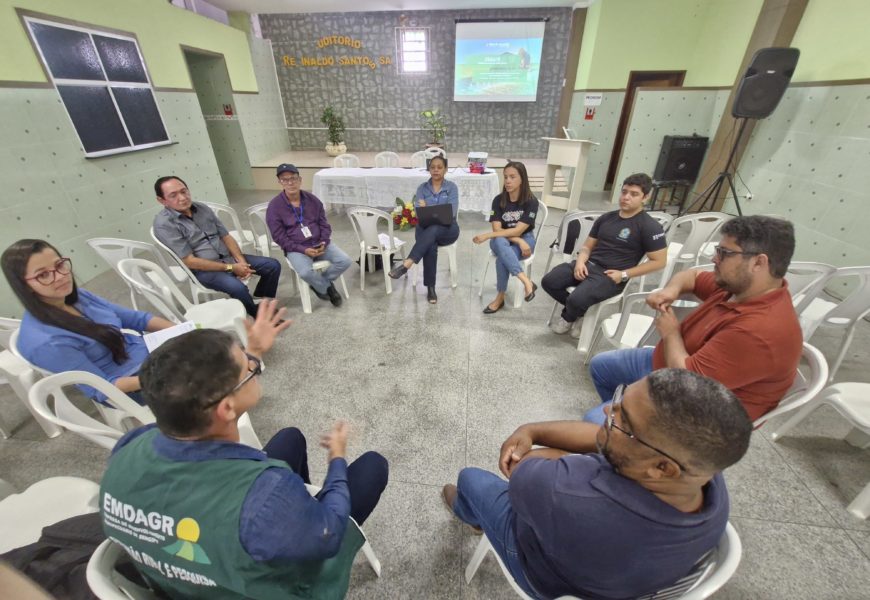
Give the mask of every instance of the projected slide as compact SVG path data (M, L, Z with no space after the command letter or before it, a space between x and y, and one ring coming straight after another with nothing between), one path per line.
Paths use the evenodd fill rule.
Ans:
M454 101L536 101L545 22L458 22L456 32Z

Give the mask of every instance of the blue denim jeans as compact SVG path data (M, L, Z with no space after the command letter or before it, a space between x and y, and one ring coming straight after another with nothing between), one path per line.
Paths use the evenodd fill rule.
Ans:
M603 403L589 410L583 417L583 421L599 424L603 424L605 420L603 407L611 401L618 385L630 384L648 375L653 369L653 347L644 347L609 351L598 354L592 358L589 369L594 385Z
M242 302L248 314L255 318L257 313L257 307L246 284L232 274L222 271L197 271L192 271L196 277L205 287L226 293L232 297ZM256 255L250 255L244 254L244 258L260 278L253 294L258 297L269 298L276 298L281 269L281 264L273 258Z
M426 287L435 287L438 253L438 247L450 245L458 239L460 233L458 225L455 220L450 226L435 224L425 228L418 226L415 232L415 243L408 256L415 264L423 261L423 282Z
M510 275L516 276L523 271L520 261L521 259L521 249L515 244L510 243L506 237L495 237L490 240L490 248L496 257L497 290L500 292L506 292ZM530 232L523 235L522 238L530 247L534 251L535 243L534 232Z
M468 524L482 528L486 534L492 546L518 585L531 597L538 597L526 579L518 552L514 526L515 517L510 502L508 491L508 482L491 472L476 468L466 468L459 472L457 484L458 494L453 507L454 514L460 519Z
M324 294L332 282L351 266L353 260L335 244L331 243L326 246L324 254L314 259L303 253L289 252L286 255L293 268L305 282L319 293ZM330 260L331 266L322 272L313 270L313 264L317 260Z

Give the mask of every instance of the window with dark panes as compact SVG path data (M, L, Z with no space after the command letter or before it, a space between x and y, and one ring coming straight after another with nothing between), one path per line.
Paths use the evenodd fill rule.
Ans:
M170 143L136 39L111 33L27 17L26 23L48 73L59 94L82 144L86 157L96 157L152 147Z

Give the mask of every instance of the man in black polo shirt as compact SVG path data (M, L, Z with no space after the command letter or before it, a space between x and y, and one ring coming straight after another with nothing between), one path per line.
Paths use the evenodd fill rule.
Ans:
M596 220L575 261L558 265L542 278L542 288L564 307L559 319L551 324L551 329L558 334L565 334L582 318L591 306L620 293L630 278L661 270L666 265L667 255L665 235L661 226L642 209L648 199L652 186L652 179L647 174L639 173L628 176L623 182L618 210L604 214ZM580 327L574 327L575 335L579 338ZM638 265L645 254L649 260ZM570 293L566 289L570 287L576 288Z

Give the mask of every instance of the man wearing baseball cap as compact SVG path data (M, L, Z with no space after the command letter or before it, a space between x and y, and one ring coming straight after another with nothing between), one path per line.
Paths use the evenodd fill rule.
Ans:
M336 307L341 305L342 299L332 282L353 264L348 255L331 241L331 227L328 222L322 202L312 193L301 190L301 177L296 165L284 163L277 167L277 177L283 191L271 200L267 210L266 219L273 241L281 247L295 272L306 282L320 299L329 301ZM329 260L330 266L322 271L313 269L314 261Z

